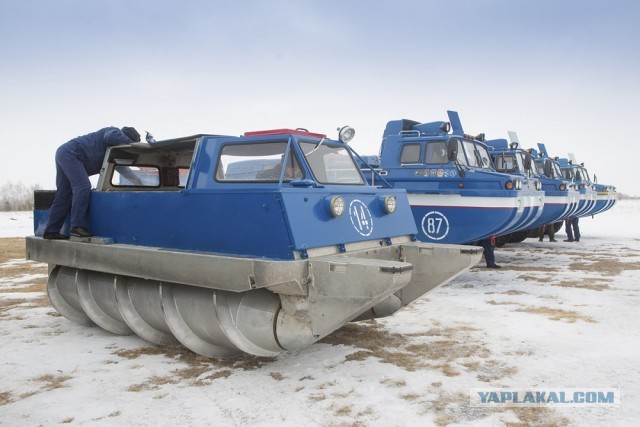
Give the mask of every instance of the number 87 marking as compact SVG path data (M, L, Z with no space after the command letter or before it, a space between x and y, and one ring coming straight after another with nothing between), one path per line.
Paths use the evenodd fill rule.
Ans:
M431 211L426 214L423 218L421 224L422 230L427 237L433 240L441 240L447 236L449 229L449 224L448 220L445 215L439 212L435 211Z

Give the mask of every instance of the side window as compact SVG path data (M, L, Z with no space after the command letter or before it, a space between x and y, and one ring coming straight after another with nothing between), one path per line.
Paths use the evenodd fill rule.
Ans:
M427 144L426 149L426 164L443 164L448 163L448 156L446 143L443 141L439 141L437 142L431 142Z
M302 178L304 174L294 153L290 151L287 157L287 165L282 165L288 142L270 142L264 143L230 144L223 147L216 171L216 179L220 181L279 181L284 167L284 182Z
M160 172L157 167L149 166L127 166L117 165L114 170L111 181L111 185L118 187L160 187Z
M417 164L421 162L421 150L422 152L421 144L405 144L402 149L400 160L400 164Z
M515 171L516 167L515 166L515 159L511 156L500 155L496 157L496 170L500 172L510 172Z

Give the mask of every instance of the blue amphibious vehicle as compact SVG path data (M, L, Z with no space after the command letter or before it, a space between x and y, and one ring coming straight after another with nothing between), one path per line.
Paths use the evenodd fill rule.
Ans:
M96 238L45 241L41 236L47 217L49 193L36 194L35 235L26 239L27 258L49 263L48 295L60 314L78 323L95 324L116 334L136 334L155 344L181 344L200 354L212 357L228 357L243 352L267 357L308 346L350 321L389 315L476 264L481 256L480 248L415 242L417 232L405 190L370 187L358 167L344 136L336 141L304 130L280 130L247 133L243 136L199 135L157 142L113 147L107 150L97 187L91 194L90 226Z
M469 243L527 228L538 219L544 206L545 198L537 179L496 172L483 135L471 136L464 132L457 113L448 110L449 122L437 122L423 123L407 120L389 121L385 129L376 171L368 175L371 182L380 184L384 182L394 188L401 188L407 191L418 234L418 239L425 242L442 243Z

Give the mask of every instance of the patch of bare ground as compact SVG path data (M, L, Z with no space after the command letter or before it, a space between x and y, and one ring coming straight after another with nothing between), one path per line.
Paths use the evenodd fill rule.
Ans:
M48 391L67 386L64 383L73 377L66 375L62 375L46 374L38 377L34 379L34 381L44 383L43 388Z
M498 301L493 300L489 300L484 302L490 305L522 305L520 304L515 302L503 301L498 302Z
M420 333L404 334L390 333L374 320L356 323L350 323L322 340L321 342L336 345L346 345L360 348L345 358L345 362L365 360L370 357L378 359L381 363L389 363L407 371L412 371L428 369L437 370L450 377L457 376L465 372L475 373L479 376L487 376L487 372L492 372L492 378L502 378L515 373L515 368L504 366L496 368L497 365L491 363L491 353L485 343L473 336L474 329L464 325L456 327L435 327Z
M0 319L15 320L21 320L22 318L18 315L9 313L9 311L18 308L27 308L50 307L51 303L46 295L42 295L34 298L0 298Z
M640 270L640 262L623 262L616 258L609 259L595 259L590 262L585 262L583 261L571 263L568 267L572 270L578 270L598 273L607 276L617 275L624 271L633 270Z
M511 289L513 290L509 290L502 292L485 292L485 295L499 294L506 295L528 295L528 293L523 291L515 290Z
M4 263L10 260L18 259L25 260L26 248L25 238L0 238L0 264Z
M552 276L549 275L542 277L539 275L531 275L525 274L523 275L519 275L518 278L520 280L527 281L531 281L538 282L545 279L546 278L550 279Z
M559 283L551 283L552 286L572 288L585 289L597 291L602 291L610 288L608 284L602 282L611 282L611 279L593 278L584 278L577 280L566 280Z
M435 415L434 423L439 426L446 426L452 424L456 424L478 420L485 418L491 413L487 409L470 406L470 400L469 395L461 392L455 393L448 393L440 391L434 400L426 402L425 414L429 413Z
M286 377L282 374L278 372L273 372L269 375L276 381L281 381L285 379Z
M378 382L380 382L380 384L386 385L390 387L396 387L401 388L399 387L404 387L407 385L405 380L403 379L398 380L389 378L384 378Z
M565 417L559 416L555 412L548 408L540 407L538 408L526 407L524 408L509 408L518 418L520 422L506 422L505 425L509 427L526 427L530 426L551 427L562 427L571 425L571 420Z
M13 401L12 398L12 393L10 392L0 392L0 406L6 405L7 404Z
M22 400L43 392L50 391L60 388L67 387L66 381L67 381L73 378L71 376L59 374L45 374L32 379L31 381L37 383L41 383L40 389L25 393L24 393L19 396L19 400ZM12 402L14 399L10 393L2 393L6 395L3 399L0 393L0 404L4 404ZM5 398L6 402L2 403Z
M25 238L0 238L0 278L8 278L16 280L18 283L3 287L0 292L4 294L17 293L26 293L45 292L47 280L47 268L46 264L39 263L25 260ZM0 316L2 316L2 312L13 308L17 305L23 304L28 300L23 300L8 298L0 302ZM22 284L19 283L23 278L26 283ZM40 277L30 277L35 275L40 275ZM42 306L40 303L35 306Z
M132 385L127 389L134 392L146 390L154 390L165 384L174 384L185 381L194 386L208 386L215 380L227 378L232 375L234 369L251 370L258 369L269 363L271 359L245 355L241 355L233 358L223 359L213 359L196 354L183 347L163 346L145 347L134 349L117 350L111 354L131 360L146 356L159 355L185 363L187 367L173 370L169 376L156 376L149 378L146 382ZM273 373L272 377L277 380L278 373Z
M175 384L179 382L178 378L174 378L169 376L157 376L153 376L143 383L134 384L128 387L126 391L133 392L138 392L152 390L158 390L161 386L169 384Z
M523 271L530 272L534 271L537 273L543 272L556 273L562 270L557 268L540 265L520 265L502 264L502 271Z
M526 306L518 302L502 301L489 300L485 303L492 305L509 305L520 306L513 311L542 315L547 317L552 320L561 321L569 323L575 323L578 319L589 323L598 323L594 319L584 315L574 310L566 310L546 307Z
M567 310L545 307L524 306L515 310L515 311L541 315L551 319L549 320L561 321L569 323L575 323L578 319L588 323L596 323L595 320L576 311L572 310Z
M4 288L1 293L7 294L16 293L25 293L46 292L47 279L45 278L41 280L34 280L29 283L22 286L17 286L9 288Z
M117 417L121 415L121 411L115 411L105 416L96 418L93 418L92 421L97 421L104 420L104 419Z
M568 418L557 415L552 409L543 407L535 408L526 407L524 408L488 408L472 406L468 394L460 392L456 393L449 393L439 390L436 399L425 402L426 408L425 413L435 414L435 424L439 426L446 426L452 424L463 424L481 420L493 414L501 414L512 413L518 418L518 422L510 422L504 421L504 425L512 427L545 426L543 427L561 427L570 425L571 421Z

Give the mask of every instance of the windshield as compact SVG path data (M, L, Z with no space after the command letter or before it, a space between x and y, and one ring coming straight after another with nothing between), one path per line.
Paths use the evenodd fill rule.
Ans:
M453 140L457 146L457 149L456 160L458 164L468 166L468 162L467 162L463 146L462 145L459 140L455 139L451 139Z
M481 163L481 167L484 169L492 169L492 164L490 156L488 151L487 148L479 144L475 144L479 157Z
M347 149L343 146L332 143L325 143L321 142L301 142L300 146L317 181L324 184L352 184L363 185L364 181L360 172Z
M563 176L564 178L568 180L573 180L574 176L573 169L569 168L564 168L563 170L562 168Z
M553 168L553 174L555 178L560 178L563 176L560 168L558 163L556 162L552 162Z
M521 152L517 152L516 155L516 159L518 166L518 170L520 170L525 175L527 171L524 165L525 165L525 153ZM532 172L534 168L532 166Z
M469 141L463 141L463 146L467 156L469 166L476 167L480 167L479 158L477 154L476 153L475 148L473 143Z
M463 143L469 162L469 166L492 170L492 165L488 151L485 147L470 141L465 140Z
M580 172L582 175L582 180L590 183L591 181L590 177L586 168L582 167L578 169L580 170Z

